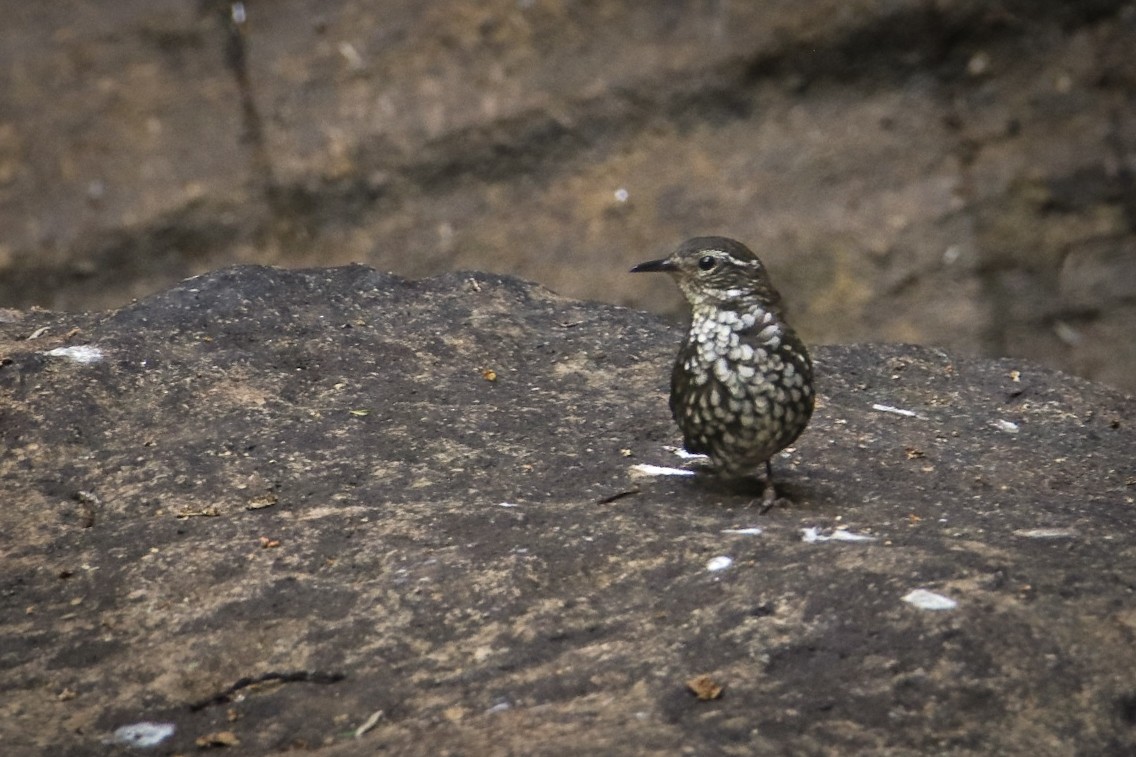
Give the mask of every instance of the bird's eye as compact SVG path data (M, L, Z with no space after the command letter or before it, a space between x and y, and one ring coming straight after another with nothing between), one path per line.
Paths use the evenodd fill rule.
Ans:
M698 263L699 268L704 271L708 271L715 267L717 261L715 257L710 255L708 255L701 258Z

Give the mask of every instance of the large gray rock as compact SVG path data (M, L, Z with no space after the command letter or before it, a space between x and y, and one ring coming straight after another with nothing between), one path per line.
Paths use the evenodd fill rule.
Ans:
M185 754L201 743L238 743L239 754L271 754L301 747L327 754L566 754L781 753L1127 754L1136 748L1135 505L1136 402L1109 389L1019 362L966 360L924 347L817 347L820 402L811 428L775 467L795 503L761 516L751 492L681 478L637 476L633 464L675 465L665 391L678 329L641 312L565 299L514 279L458 272L414 283L359 267L291 272L244 266L209 274L115 312L80 314L8 312L0 324L1 546L0 713L6 755L116 754L115 730L142 722L172 724L174 733L145 754ZM719 699L699 701L684 684L700 674L725 688ZM917 589L952 601L952 610L919 607Z
M807 0L789 3L704 2L594 3L515 0L290 0L286 3L243 3L248 19L234 35L231 3L218 0L5 2L0 39L0 305L102 310L172 285L186 275L238 262L323 266L358 261L414 277L465 267L523 275L567 294L675 312L680 304L671 288L606 275L698 234L721 233L741 239L764 256L795 308L794 323L812 342L899 341L935 344L966 354L1025 356L1136 391L1136 67L1136 12L1128 0L1041 1Z

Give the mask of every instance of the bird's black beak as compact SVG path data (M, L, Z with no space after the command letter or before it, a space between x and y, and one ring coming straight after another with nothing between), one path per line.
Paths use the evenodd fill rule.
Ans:
M630 269L630 272L673 272L679 269L670 259L660 259L658 260L650 261L639 264Z

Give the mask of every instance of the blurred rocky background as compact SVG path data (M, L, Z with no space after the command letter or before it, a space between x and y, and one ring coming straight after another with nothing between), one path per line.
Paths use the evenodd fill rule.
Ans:
M682 308L671 285L623 275L632 262L661 255L688 235L716 233L742 238L766 259L802 333L812 342L905 341L939 345L970 354L1028 357L1133 391L1136 376L1136 4L1106 0L822 0L613 2L598 0L246 0L151 0L0 2L0 307L79 310L113 307L195 273L235 262L306 266L361 262L412 277L463 267L518 274L566 294L679 314Z

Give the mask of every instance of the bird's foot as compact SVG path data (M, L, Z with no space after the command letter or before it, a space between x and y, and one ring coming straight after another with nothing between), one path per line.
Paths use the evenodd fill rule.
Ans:
M772 480L767 478L764 483L764 487L762 493L762 505L760 510L760 514L765 514L775 507L784 507L792 505L792 500L785 496L779 495L775 486Z
M762 506L760 510L760 514L767 514L773 507L778 505L780 500L777 495L776 489L771 482L766 482L762 494Z
M721 473L708 458L699 458L695 459L689 459L684 465L685 468L692 471L697 475L702 476L711 476L717 478L721 477Z

